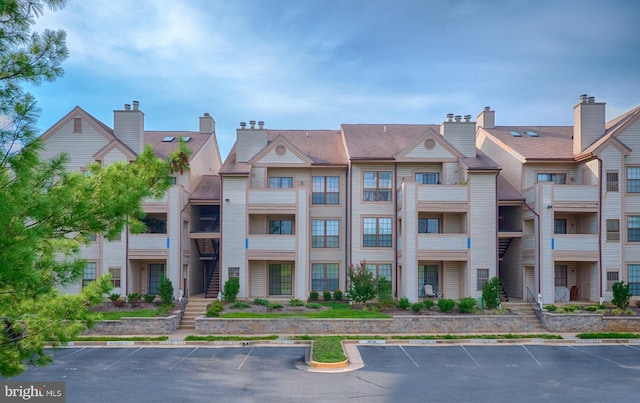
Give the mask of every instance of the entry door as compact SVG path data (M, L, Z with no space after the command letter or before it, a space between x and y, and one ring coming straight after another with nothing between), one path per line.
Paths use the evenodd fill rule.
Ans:
M158 294L158 288L160 281L161 277L165 274L165 264L149 264L148 289L148 294Z

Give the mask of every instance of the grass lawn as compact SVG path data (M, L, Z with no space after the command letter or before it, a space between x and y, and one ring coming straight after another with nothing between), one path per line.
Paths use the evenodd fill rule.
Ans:
M251 319L262 318L277 318L296 317L307 318L330 319L385 319L392 318L392 316L384 313L372 311L352 309L351 305L344 303L332 301L325 302L319 304L332 309L302 312L279 312L277 309L270 312L262 313L237 311L235 312L223 312L219 317L232 319L237 318Z
M119 320L123 317L154 317L158 316L158 311L151 309L142 309L138 310L131 311L111 312L99 312L99 320Z

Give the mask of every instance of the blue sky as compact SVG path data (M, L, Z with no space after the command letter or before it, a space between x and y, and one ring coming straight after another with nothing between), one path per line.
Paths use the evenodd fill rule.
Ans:
M339 129L341 123L442 123L447 113L476 116L487 105L496 111L496 125L572 125L572 109L582 92L607 103L607 120L640 104L640 2L625 0L515 0L459 1L437 0L209 0L173 1L161 0L113 0L105 1L69 0L64 10L44 13L35 29L65 29L70 53L63 78L31 89L43 111L38 126L43 132L78 105L108 125L113 125L113 111L136 99L145 113L146 130L198 130L198 117L207 111L214 117L223 160L235 140L235 131L240 121L263 120L269 129Z

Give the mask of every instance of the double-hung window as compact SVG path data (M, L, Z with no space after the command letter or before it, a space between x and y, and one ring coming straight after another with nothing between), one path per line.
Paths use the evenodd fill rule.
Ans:
M628 278L629 290L632 295L640 295L640 264L628 264Z
M339 176L312 176L312 204L339 205Z
M418 218L418 233L440 233L440 218Z
M312 248L339 248L339 220L312 220Z
M90 283L91 282L96 280L97 278L97 263L95 262L88 262L85 267L83 274L82 283L82 287L84 287Z
M374 278L377 279L384 277L387 281L392 282L392 269L391 264L372 264L366 263L366 269L371 272Z
M566 182L566 174L564 173L538 173L537 176L537 182L552 182L556 184L565 184Z
M392 201L392 171L364 171L364 201L381 201L388 202Z
M618 171L616 170L614 171L607 171L606 174L607 188L607 192L618 192L619 190L619 186Z
M617 219L608 219L606 220L607 232L607 241L619 241L620 239L620 221Z
M376 217L368 217L363 219L363 247L392 247L392 218Z
M415 173L415 179L418 184L438 184L440 183L439 178L439 173L437 172L423 172L419 173Z
M554 233L557 234L567 234L567 220L565 219L554 219Z
M292 188L292 177L270 177L269 180L269 188Z
M269 220L269 234L276 235L293 235L293 220Z
M334 291L339 289L339 265L336 263L312 263L312 290L320 292L327 291Z
M627 242L640 242L640 216L627 216Z
M627 193L640 193L640 167L627 167L627 190L626 188Z
M489 269L487 268L478 268L477 271L476 291L482 291L485 283L489 282Z

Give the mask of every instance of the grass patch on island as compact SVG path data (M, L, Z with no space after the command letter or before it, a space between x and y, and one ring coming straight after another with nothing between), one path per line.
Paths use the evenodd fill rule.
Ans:
M139 309L141 310L128 311L100 312L98 315L98 320L119 320L124 317L156 317L160 313L156 310L150 309Z
M611 332L607 333L581 333L576 336L580 339L640 339L640 334L634 333L624 333Z
M166 336L149 337L143 336L131 336L127 337L111 336L80 336L73 339L72 341L89 341L93 342L114 341L166 341L170 337Z
M211 335L203 336L189 335L185 337L185 341L249 341L272 340L276 340L279 336L275 335L265 336L253 336L249 337L241 336L217 336Z

